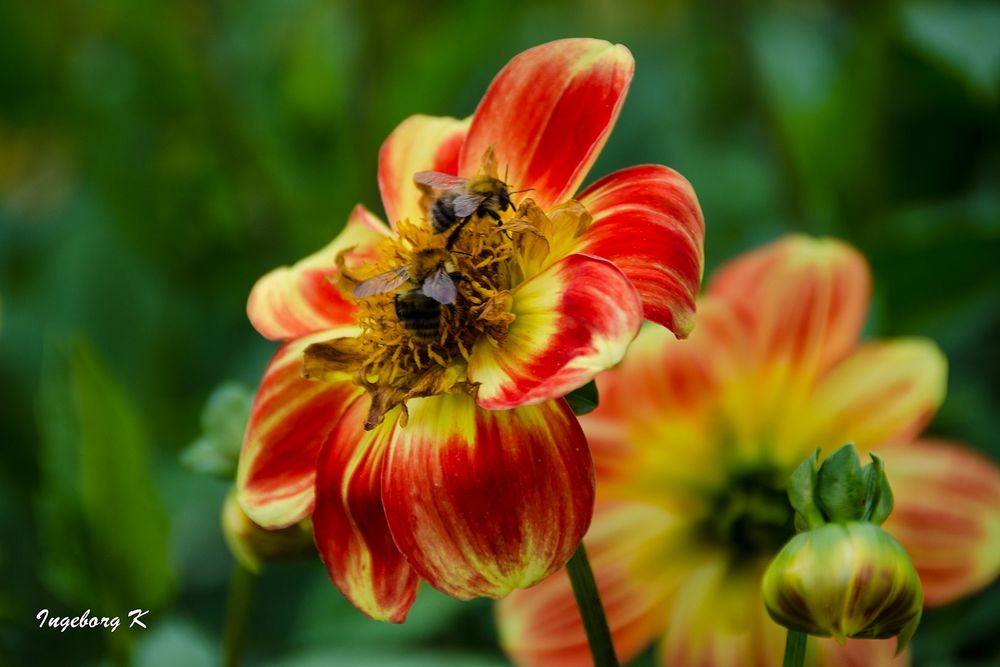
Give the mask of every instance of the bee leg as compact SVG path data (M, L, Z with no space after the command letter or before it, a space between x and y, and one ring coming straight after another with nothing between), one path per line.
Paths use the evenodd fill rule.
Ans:
M494 210L490 209L486 209L485 212L496 222L498 227L502 226L503 222L501 216ZM512 236L505 230L503 230L503 234L509 239L507 240L513 240Z
M451 251L454 244L457 240L460 232L472 217L468 216L463 219L457 224L449 235L446 241L445 248L450 251Z

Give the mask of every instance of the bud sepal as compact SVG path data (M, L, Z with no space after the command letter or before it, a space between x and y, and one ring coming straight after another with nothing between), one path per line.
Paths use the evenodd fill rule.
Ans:
M224 538L235 559L245 568L255 574L259 574L264 561L298 556L314 552L312 525L308 519L288 527L274 530L265 529L251 520L242 509L236 499L235 491L231 491L224 502L221 520Z

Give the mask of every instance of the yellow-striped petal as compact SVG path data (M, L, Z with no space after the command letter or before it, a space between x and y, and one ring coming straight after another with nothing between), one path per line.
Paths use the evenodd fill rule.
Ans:
M436 171L454 175L458 169L458 156L469 126L470 119L459 120L454 118L414 115L403 121L389 136L382 145L379 155L378 180L384 206L390 225L407 218L414 222L426 215L419 204L421 193L414 184L413 177L417 171Z
M250 519L266 528L280 528L296 523L310 514L314 506L316 464L321 445L360 390L346 373L330 382L314 382L302 378L303 352L311 343L338 337L356 335L355 327L344 327L303 337L283 346L269 363L253 403L237 471L237 500Z
M319 458L317 482L317 500L313 520L317 547L333 582L354 606L374 619L402 623L417 593L419 579L396 546L389 531L381 498L384 458L398 411L374 430L364 431L364 422L371 401L366 395L354 401L324 445Z
M483 410L466 394L447 394L408 401L409 421L393 433L384 470L382 496L392 536L415 570L432 585L455 598L466 599L476 596L501 597L516 588L529 587L559 569L571 556L589 525L593 510L594 482L592 462L582 431L564 400L503 411Z
M596 374L620 362L642 323L642 303L635 289L621 271L607 260L573 253L518 287L513 294L512 312L515 316L503 343L482 335L474 348L468 368L469 380L480 384L477 399L480 406L495 410L547 401L564 395L590 381Z
M832 450L850 441L862 449L871 449L890 440L912 438L925 426L937 409L945 395L947 363L939 348L928 339L900 339L884 342L875 342L861 346L826 375L809 398L807 408L795 418L794 446L786 451L799 458L815 446Z
M341 294L335 283L338 272L335 260L339 254L353 247L348 263L352 264L370 259L373 246L390 233L384 223L359 204L352 212L343 231L328 245L293 265L276 268L258 280L252 290L247 303L247 314L254 328L263 336L272 340L289 340L321 330L353 323L356 308L352 300Z
M876 449L885 460L886 470L895 498L895 508L883 527L901 541L921 577L926 601L930 606L946 604L986 586L1000 575L1000 470L994 462L969 449L955 444L929 440Z

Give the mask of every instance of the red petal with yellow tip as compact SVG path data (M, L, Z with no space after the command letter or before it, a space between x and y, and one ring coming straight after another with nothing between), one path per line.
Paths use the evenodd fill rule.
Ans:
M508 174L506 179L513 189L533 188L531 196L543 209L569 198L581 184L606 141L621 109L634 69L634 59L625 47L594 39L566 39L548 43L528 50L513 58L494 79L477 109L460 156L459 175L472 176L478 172L483 154L492 146L495 150L500 175Z
M663 632L666 625L670 586L662 586L663 572L671 569L672 561L657 562L654 571L637 573L643 557L648 559L649 545L662 538L669 520L661 509L639 502L599 503L595 510L594 521L585 541L589 560L598 586L618 657L623 663L631 660ZM573 667L590 664L590 652L568 576L564 569L528 590L515 591L501 601L497 608L497 621L501 644L514 663L523 667Z
M895 499L895 508L883 527L903 543L920 576L926 603L933 606L946 604L988 585L1000 574L1000 470L994 462L967 448L944 442L925 440L874 450L885 459L885 467Z
M790 236L731 261L717 273L710 287L710 294L743 304L757 313L753 331L762 361L781 363L810 378L815 377L848 353L857 341L867 315L871 287L868 267L864 258L849 245L832 239L818 239L802 236Z
M460 120L455 118L414 115L403 121L389 136L382 145L379 155L378 181L383 203L389 222L394 225L398 220L409 219L415 223L425 215L419 204L421 193L414 184L413 175L420 171L437 171L449 174L457 174L459 153L469 126L469 119Z
M350 255L361 261L373 245L390 233L385 224L362 206L358 204L352 212L343 231L327 246L293 265L276 268L259 279L252 289L247 305L248 316L255 329L266 338L273 340L287 340L336 326L352 324L356 308L353 301L342 295L334 283L338 273L336 262L337 255L353 246L357 249Z
M419 579L397 548L389 531L381 499L383 462L395 419L388 419L379 427L371 431L364 431L364 423L370 403L368 396L361 396L351 405L327 440L319 457L316 487L316 505L313 517L316 544L333 582L352 604L374 619L402 623L417 592Z
M594 496L594 473L586 440L573 414L563 400L506 411L483 410L466 394L447 394L408 401L409 423L394 430L384 468L382 496L392 536L417 572L435 587L453 597L465 600L476 596L501 597L516 588L529 587L559 569L573 553L591 521Z
M578 196L595 220L583 236L578 251L603 257L615 263L632 282L642 298L646 319L662 324L680 337L685 337L694 325L695 300L700 288L703 270L705 225L695 193L685 178L667 167L656 165L645 165L628 168L608 175L587 188Z
M354 327L344 327L301 338L285 345L276 353L266 370L254 400L240 457L237 478L237 501L253 521L266 528L280 528L293 524L309 515L313 509L316 462L322 444L344 412L360 391L345 374L343 381L319 382L305 380L302 376L303 353L308 344L337 337L355 335Z
M515 317L502 344L482 335L474 348L468 367L469 380L480 384L477 399L481 407L496 410L545 401L559 397L586 383L598 373L619 363L642 325L642 303L634 287L616 266L604 259L573 253L515 289L511 309Z

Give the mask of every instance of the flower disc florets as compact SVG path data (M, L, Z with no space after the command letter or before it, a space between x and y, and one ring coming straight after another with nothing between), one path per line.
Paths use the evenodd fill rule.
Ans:
M375 246L375 261L350 269L343 255L340 259L339 287L347 295L358 285L405 267L409 279L396 288L357 299L359 336L328 341L310 346L305 352L305 376L319 380L345 371L351 373L354 381L371 395L372 403L365 426L368 430L380 424L388 410L403 405L403 424L406 419L405 403L408 399L460 391L475 397L478 385L468 380L467 368L476 342L484 335L501 346L516 315L511 310L514 288L543 267L553 242L564 243L576 238L591 222L585 208L574 200L557 206L549 217L528 197L518 207L494 212L496 216L478 212L440 233L426 220L397 222L394 235ZM439 267L444 267L454 284L456 295L451 303L438 303L418 294L427 278ZM421 299L423 328L418 329L401 314L400 300ZM434 198L426 198L425 211L433 208Z

